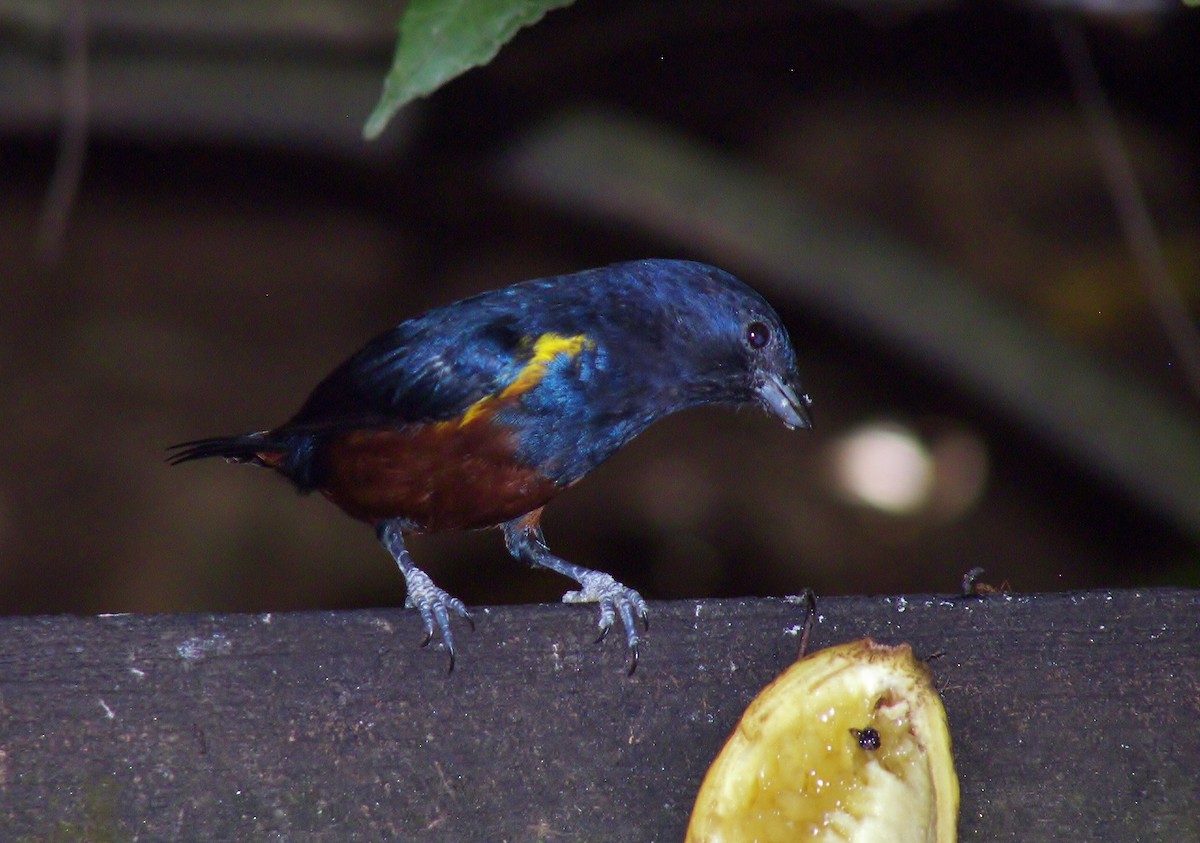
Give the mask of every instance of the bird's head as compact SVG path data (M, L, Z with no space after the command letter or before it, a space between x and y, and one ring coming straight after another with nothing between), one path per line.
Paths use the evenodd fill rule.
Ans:
M660 376L675 382L682 404L717 403L756 403L791 428L811 428L810 400L800 386L794 350L787 332L774 309L755 291L727 272L708 265L688 261L654 260L630 264L649 277L661 320L661 333L656 339L662 350L657 357L671 367Z

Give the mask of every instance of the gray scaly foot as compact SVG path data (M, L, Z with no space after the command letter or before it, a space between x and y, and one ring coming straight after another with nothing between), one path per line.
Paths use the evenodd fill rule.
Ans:
M618 582L610 575L565 561L548 550L538 522L541 514L540 510L505 524L503 528L507 547L513 556L535 567L547 568L579 582L580 589L566 593L561 600L566 603L597 603L599 607L599 642L606 637L618 615L625 629L627 646L630 652L629 675L633 674L638 664L640 639L637 630L637 619L641 620L645 630L649 629L647 604L638 592Z
M422 647L427 646L433 639L435 623L449 654L449 670L453 671L455 664L455 651L450 619L450 611L467 620L474 630L473 620L462 601L438 587L426 573L415 566L404 544L401 526L397 521L383 521L377 526L377 534L381 542L392 555L405 578L407 587L406 607L419 610L424 626L424 636L421 642Z
M599 622L600 634L596 642L602 641L608 634L618 614L626 632L627 645L631 654L630 675L637 668L640 641L634 617L641 620L645 629L649 628L647 604L639 592L622 584L606 573L585 569L579 580L582 589L566 592L561 599L565 603L597 603L599 607Z

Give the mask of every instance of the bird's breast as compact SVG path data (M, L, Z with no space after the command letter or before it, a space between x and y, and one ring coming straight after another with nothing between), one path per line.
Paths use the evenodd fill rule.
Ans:
M327 440L320 455L321 468L318 489L351 516L370 522L398 518L403 519L411 530L425 532L478 528L496 525L544 505L560 490L557 484L533 466L517 460L511 432L481 419L467 424L424 424L389 430L363 430L340 433Z

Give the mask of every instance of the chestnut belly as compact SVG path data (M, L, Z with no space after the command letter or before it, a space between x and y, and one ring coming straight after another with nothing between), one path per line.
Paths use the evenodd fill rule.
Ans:
M512 434L502 427L482 422L465 424L443 423L411 426L393 430L362 430L340 434L323 443L318 459L320 468L317 488L350 516L372 523L397 518L405 520L407 530L426 532L490 527L523 515L546 504L561 488L532 467L515 461Z

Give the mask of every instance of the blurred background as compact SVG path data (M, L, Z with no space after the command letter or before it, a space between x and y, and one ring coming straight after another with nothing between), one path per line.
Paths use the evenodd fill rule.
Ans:
M168 468L164 448L182 440L261 429L287 420L321 376L371 336L430 307L511 282L639 257L688 257L737 273L774 303L792 333L817 423L813 433L790 432L756 410L696 409L655 426L546 511L545 534L557 554L608 571L651 598L818 593L955 592L968 568L1017 591L1200 584L1200 426L1195 333L1200 283L1200 12L1178 3L710 2L579 2L524 31L490 63L404 110L377 142L360 138L391 57L400 3L342 0L278 3L28 2L0 1L0 578L2 613L249 611L401 605L404 582L371 533L317 496L301 498L272 473L210 461ZM469 605L556 600L570 583L512 562L495 531L414 539L417 564Z

